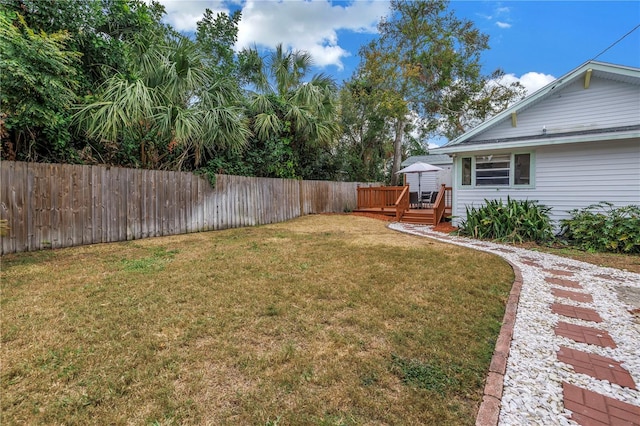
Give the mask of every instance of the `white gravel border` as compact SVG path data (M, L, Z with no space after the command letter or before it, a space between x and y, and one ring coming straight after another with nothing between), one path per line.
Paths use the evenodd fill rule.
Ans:
M499 425L577 425L569 417L571 412L563 408L562 381L635 405L640 407L640 392L575 372L572 367L557 360L556 352L563 346L612 358L622 363L623 367L628 370L636 384L640 388L640 330L629 310L633 308L619 300L615 289L618 285L640 288L640 274L598 266L550 254L482 241L450 236L433 231L432 226L395 223L389 224L389 228L398 231L431 238L495 254L504 258L520 268L522 276L522 286L504 382L499 421ZM560 319L565 322L607 330L618 346L614 349L580 343L554 334L554 328ZM557 299L551 293L551 287L560 287L547 283L544 278L551 275L536 267L523 263L523 257L539 264L548 269L566 270L574 273L571 277L557 277L578 281L583 289L565 288L567 290L590 294L594 297L592 303L579 303L565 298ZM552 313L550 307L553 302L596 309L604 322L596 323L569 318ZM597 275L610 275L613 279L609 280Z

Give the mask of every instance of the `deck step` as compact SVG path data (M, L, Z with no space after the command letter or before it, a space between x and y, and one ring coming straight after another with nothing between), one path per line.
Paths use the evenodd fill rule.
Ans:
M401 218L401 222L419 224L425 224L429 225L433 224L433 214L419 214L405 213L405 215Z

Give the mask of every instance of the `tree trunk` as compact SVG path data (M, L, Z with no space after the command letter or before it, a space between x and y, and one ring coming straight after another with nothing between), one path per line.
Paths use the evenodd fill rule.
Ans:
M402 155L402 147L403 135L405 124L404 119L398 119L395 126L394 154L392 170L391 183L392 186L398 186L401 177L396 172L401 169Z

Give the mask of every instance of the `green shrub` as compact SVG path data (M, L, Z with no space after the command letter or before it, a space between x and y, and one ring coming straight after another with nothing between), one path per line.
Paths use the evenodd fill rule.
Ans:
M601 252L640 253L640 206L631 205L615 208L611 202L601 202L582 209L575 209L570 211L572 218L561 220L561 235L571 244L588 251Z
M490 239L507 242L522 242L526 241L545 242L553 239L553 233L549 217L550 208L529 200L514 200L508 197L505 205L502 200L485 200L485 205L479 208L471 207L466 207L466 220L459 225L459 234L481 239Z

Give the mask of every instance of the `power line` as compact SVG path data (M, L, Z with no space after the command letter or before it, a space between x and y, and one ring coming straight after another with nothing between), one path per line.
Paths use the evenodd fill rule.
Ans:
M617 44L640 27L640 24L639 24L631 30L616 41L606 48L592 59L593 60L597 59L600 56L606 52Z

